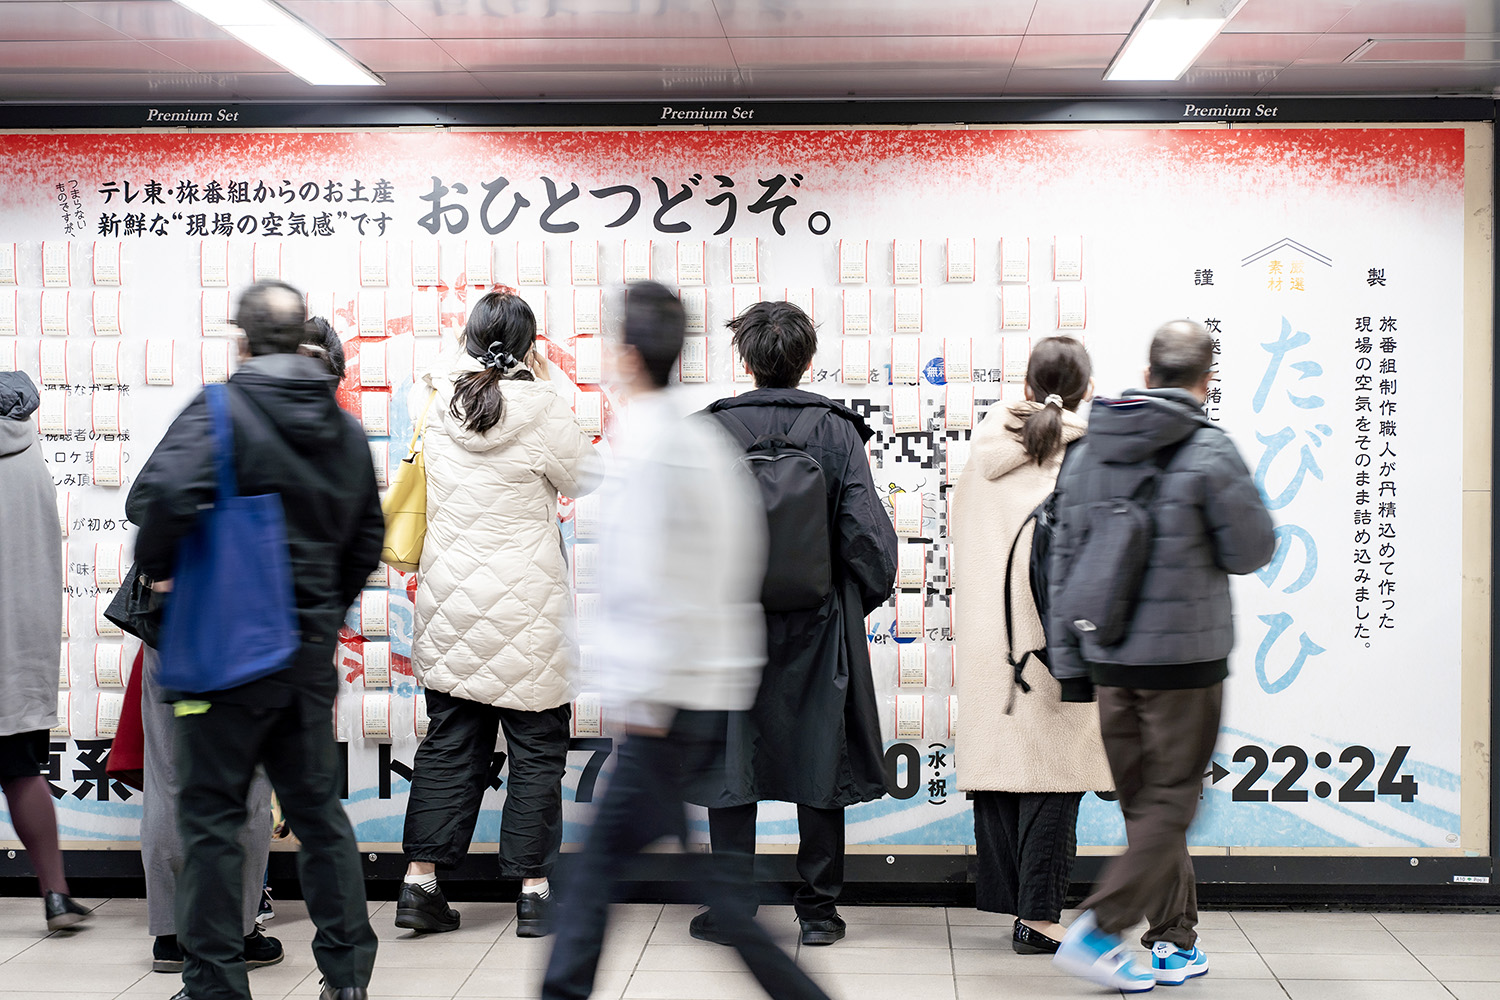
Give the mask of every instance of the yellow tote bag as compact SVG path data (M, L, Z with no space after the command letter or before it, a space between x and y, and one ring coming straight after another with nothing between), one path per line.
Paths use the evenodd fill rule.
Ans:
M386 528L381 560L391 567L404 573L418 570L427 528L427 515L425 465L421 443L428 411L436 394L435 390L430 396L415 427L409 454L401 463L383 504Z

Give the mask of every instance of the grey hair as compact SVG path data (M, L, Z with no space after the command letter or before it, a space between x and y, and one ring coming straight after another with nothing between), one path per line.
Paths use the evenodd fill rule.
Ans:
M1148 386L1152 388L1178 388L1191 389L1198 386L1211 371L1214 364L1214 346L1212 336L1202 324L1189 320L1182 319L1169 322L1156 331L1149 350Z

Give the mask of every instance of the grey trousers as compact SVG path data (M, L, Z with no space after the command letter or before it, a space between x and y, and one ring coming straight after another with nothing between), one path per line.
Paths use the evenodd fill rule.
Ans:
M175 911L178 874L182 867L183 851L177 818L180 787L175 763L172 706L160 701L160 689L154 681L158 660L156 651L147 645L143 662L142 691L142 713L144 744L144 798L141 831L141 847L148 902L148 932L153 936L177 934ZM272 823L271 786L263 770L258 768L247 799L249 819L238 838L245 851L243 888L245 936L254 931L269 854Z

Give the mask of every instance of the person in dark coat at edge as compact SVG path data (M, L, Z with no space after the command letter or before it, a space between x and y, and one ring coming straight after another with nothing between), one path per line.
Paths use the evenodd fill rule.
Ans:
M256 764L263 764L292 830L299 837L298 874L316 932L311 949L324 979L321 1000L365 1000L378 942L369 924L361 864L351 824L339 800L341 773L330 719L338 683L333 664L337 633L345 613L379 560L385 527L366 439L356 419L340 411L326 363L296 353L304 341L305 300L284 283L267 281L252 285L240 299L235 322L244 331L251 356L228 381L237 474L242 495L280 494L285 515L301 644L283 670L243 686L191 698L167 691L162 698L174 703L184 864L178 887L178 936L185 957L184 988L173 1000L241 1000L250 996L244 961L241 910L243 850L236 836L246 820L246 796ZM175 420L142 470L127 500L127 517L140 526L135 554L142 572L169 588L179 542L194 529L200 508L212 503L216 489L213 439L206 399L201 393Z
M719 419L738 417L755 437L786 432L807 408L823 411L809 432L805 450L822 468L826 481L834 586L821 607L807 611L767 613L767 661L757 698L750 712L731 716L726 756L730 769L729 787L711 795L701 788L689 800L709 807L710 840L715 853L725 851L753 866L758 801L779 800L797 804L799 839L796 865L803 884L793 896L803 945L829 945L844 937L846 928L835 907L843 886L845 847L844 808L886 795L882 742L864 618L888 600L895 586L897 538L873 481L864 445L874 434L863 418L842 403L796 387L813 362L817 341L813 323L803 310L787 302L760 302L729 323L735 348L755 378L755 390L714 402L707 409ZM693 938L727 943L711 910L696 916L689 927ZM753 873L745 870L737 881L753 885Z

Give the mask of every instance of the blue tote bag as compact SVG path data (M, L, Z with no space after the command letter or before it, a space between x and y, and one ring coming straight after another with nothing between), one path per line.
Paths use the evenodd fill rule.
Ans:
M159 683L165 688L188 693L206 693L240 686L286 668L300 643L284 514L280 495L239 496L235 469L233 435L225 385L206 386L205 395L212 421L217 485L215 505L200 512L196 529L179 544L172 589L165 608L161 637Z

